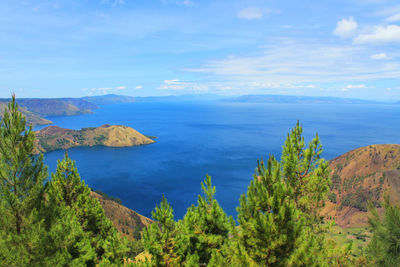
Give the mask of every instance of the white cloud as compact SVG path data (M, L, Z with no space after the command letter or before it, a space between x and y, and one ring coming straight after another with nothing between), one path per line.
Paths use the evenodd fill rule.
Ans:
M250 20L258 19L262 19L264 15L270 13L270 10L265 8L253 7L247 7L249 8L245 8L239 11L238 15L237 13L238 18Z
M387 53L377 53L379 54L375 54L371 55L371 59L380 60L390 59L389 58L386 54Z
M336 28L335 29L333 33L334 34L342 38L348 38L353 36L358 26L357 22L355 21L353 17L348 18L350 19L343 19L337 22Z
M310 84L351 82L368 81L380 79L400 79L400 62L383 60L371 62L369 55L373 54L371 48L348 45L335 46L316 43L312 41L299 43L285 39L281 41L276 40L274 44L265 47L255 56L231 56L220 59L211 60L206 62L198 68L187 68L182 71L203 74L209 79L214 79L227 86L233 87L238 86L260 88L288 88L292 89L296 86L309 90L314 89L305 86Z
M125 0L101 0L102 5L103 4L107 4L110 5L114 7L118 6L123 5L125 4Z
M375 27L369 32L361 34L354 38L353 42L357 44L372 43L383 43L400 42L400 26L394 25L381 25Z
M186 6L190 6L194 4L192 1L188 0L185 0L181 3Z
M139 85L134 88L137 90L139 90L143 88L141 85Z
M160 90L168 90L181 91L181 90L197 92L206 91L208 91L208 85L204 84L201 84L188 81L182 81L178 79L175 79L171 80L164 80L164 83L160 85L157 89Z
M385 20L388 22L393 22L400 21L400 13L398 13L393 15L392 15Z
M369 88L364 84L350 84L342 88L342 91L348 91L350 89L362 89Z
M174 4L179 5L190 6L194 5L193 1L189 0L161 0L161 2L163 5Z

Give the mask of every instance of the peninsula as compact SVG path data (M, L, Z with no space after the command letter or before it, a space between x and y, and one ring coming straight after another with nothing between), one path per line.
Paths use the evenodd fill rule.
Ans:
M136 146L154 143L154 140L147 137L130 127L119 125L110 125L106 124L99 127L82 128L81 130L74 130L63 128L56 126L50 126L35 132L36 138L36 148L38 153L41 152L43 153L61 149L65 150L73 147L86 146L97 146L120 147L125 147Z

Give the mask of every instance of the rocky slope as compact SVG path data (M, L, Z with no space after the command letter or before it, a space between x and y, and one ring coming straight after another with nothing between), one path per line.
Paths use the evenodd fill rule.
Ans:
M92 191L90 196L98 199L104 210L107 217L112 221L114 225L121 234L131 240L135 239L140 238L140 234L143 228L152 223L152 220L139 214L132 210L114 201L109 199L105 196Z
M64 149L81 146L96 146L123 147L143 145L154 143L154 141L138 132L132 128L118 125L105 125L95 128L84 128L80 130L74 130L62 128L55 126L50 126L36 132L36 147L39 152L47 152L55 150Z
M400 145L372 145L359 148L346 153L330 161L330 165L332 178L331 192L329 196L329 200L323 213L329 218L334 219L339 226L344 227L358 227L367 225L368 219L368 202L372 203L379 209L385 193L389 195L392 201L396 203L400 203Z

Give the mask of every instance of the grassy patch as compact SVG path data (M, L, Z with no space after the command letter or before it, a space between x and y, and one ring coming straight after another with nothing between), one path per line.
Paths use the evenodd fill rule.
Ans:
M334 241L338 247L348 246L352 242L352 254L355 256L360 256L363 250L369 241L371 236L371 232L365 227L343 228L339 226L335 225L331 229L326 238Z

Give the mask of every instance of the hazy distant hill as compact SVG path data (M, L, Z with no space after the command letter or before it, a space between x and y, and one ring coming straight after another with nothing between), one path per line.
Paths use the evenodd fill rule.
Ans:
M29 111L25 108L24 107L20 107L20 111L26 116L28 125L30 123L32 123L34 125L45 125L53 123L51 121L46 119L39 115ZM0 120L2 116L6 107L7 107L7 102L0 102Z
M137 97L135 97L135 102L198 102L213 101L222 99L223 97L218 95L210 94L186 94L182 95L177 95L159 96Z
M94 104L86 101L82 99L66 98L34 98L30 99L26 98L17 99L17 103L28 110L42 116L66 116L84 114L91 113L93 109L99 108Z
M39 152L47 152L62 149L64 150L72 147L85 146L97 146L122 147L135 146L154 143L154 141L131 128L126 126L112 125L104 125L96 128L92 127L79 130L74 130L62 128L55 126L50 126L36 132L36 146Z
M111 94L107 94L109 95L95 96L91 96L83 97L82 99L88 102L92 103L96 105L104 105L120 103L129 103L136 102L136 98L135 97L119 95Z
M400 145L372 145L359 148L346 153L330 161L330 165L332 177L332 191L329 197L331 201L327 203L324 214L333 218L341 227L355 227L367 225L368 212L367 214L368 202L371 201L375 206L379 207L385 193L389 194L390 198L396 203L400 203Z
M51 124L52 122L44 118L48 116L69 116L92 113L96 109L98 109L100 105L119 103L129 103L134 102L134 98L129 96L111 95L105 95L103 96L94 96L78 98L17 98L17 102L19 105L22 112L27 118L28 123L32 123L34 125L40 125ZM11 99L0 99L0 118L6 105Z
M300 96L278 95L244 95L242 96L222 99L221 101L226 102L254 103L306 103L337 104L341 103L346 104L367 104L380 103L376 102L367 100L344 98L328 97Z
M22 112L27 118L28 125L30 122L34 125L40 125L51 124L52 122L44 118L48 116L67 116L83 114L92 113L93 110L98 108L97 105L79 98L19 98L17 102ZM0 99L0 117L10 99Z

